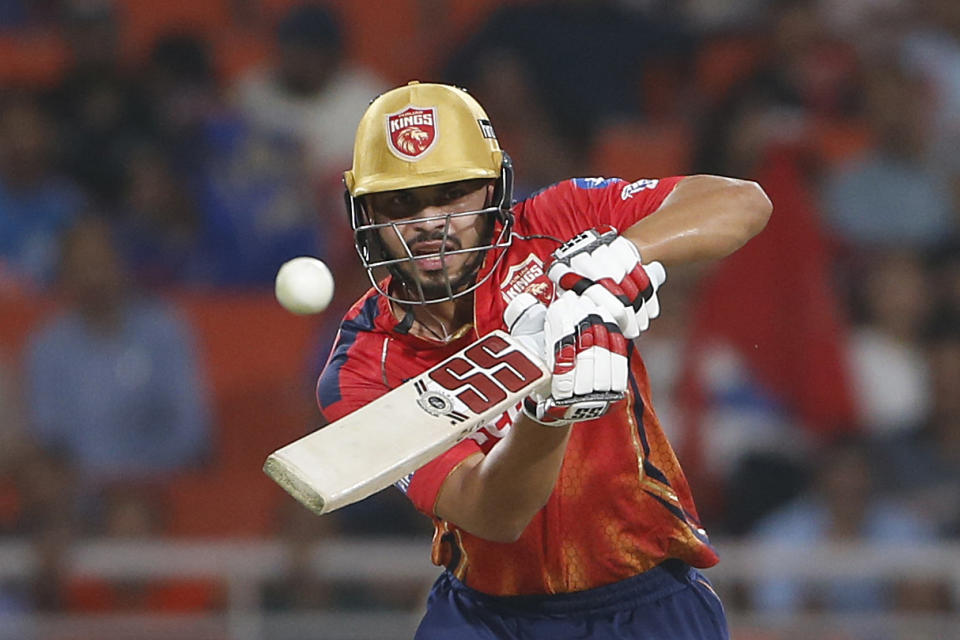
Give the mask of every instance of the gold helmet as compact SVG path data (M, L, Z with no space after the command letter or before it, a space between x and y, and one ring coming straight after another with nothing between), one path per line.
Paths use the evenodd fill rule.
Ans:
M477 101L465 91L449 85L412 82L381 95L372 102L361 120L356 134L352 169L344 173L344 181L349 193L355 197L378 192L418 187L475 178L500 178L503 154L486 113Z
M358 251L372 283L383 294L399 302L420 304L452 299L473 291L481 282L474 281L484 253L495 248L500 259L510 240L512 193L512 169L509 158L500 147L488 116L478 102L463 89L447 85L414 81L380 95L373 100L359 123L355 140L352 168L344 173L345 196ZM446 281L445 291L427 294L420 283L405 276L399 266L428 256L414 256L408 249L406 256L387 256L380 237L381 230L401 236L398 226L405 224L402 220L378 223L367 213L362 197L369 194L455 182L469 179L489 179L497 181L492 201L482 210L445 216L487 214L491 219L489 240L474 248L459 250L478 254L469 283ZM407 294L384 291L373 271L379 267L385 267L404 281ZM493 239L494 221L500 222L498 237Z

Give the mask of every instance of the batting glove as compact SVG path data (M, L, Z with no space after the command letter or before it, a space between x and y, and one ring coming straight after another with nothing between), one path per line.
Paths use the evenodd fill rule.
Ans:
M512 301L505 313L505 320L512 335L544 358L553 375L549 388L541 388L523 401L523 411L530 418L547 426L564 426L575 422L594 419L604 415L612 404L623 398L627 387L628 367L626 352L627 342L606 310L571 292L567 292L546 308L530 294L522 294Z
M548 276L560 289L574 292L587 298L610 313L625 338L633 339L648 328L651 320L659 315L660 309L657 292L666 279L665 269L658 261L643 266L639 252L634 244L612 229L602 234L595 230L584 231L565 243L552 254L552 262L548 269Z
M504 311L504 321L508 331L516 340L542 360L546 360L544 325L547 311L547 307L534 296L527 292L523 292L513 299Z

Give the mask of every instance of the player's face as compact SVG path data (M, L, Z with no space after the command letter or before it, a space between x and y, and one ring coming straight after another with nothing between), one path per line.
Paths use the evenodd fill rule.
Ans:
M470 283L483 257L483 251L438 255L441 251L448 252L475 248L489 243L492 226L492 216L482 214L450 216L483 209L492 198L493 184L490 180L465 180L451 183L371 194L367 199L367 207L375 223L393 223L379 230L384 249L390 258L407 257L407 248L414 257L425 256L410 262L398 263L397 268L408 282L418 281L428 298L445 296L448 278L454 292Z

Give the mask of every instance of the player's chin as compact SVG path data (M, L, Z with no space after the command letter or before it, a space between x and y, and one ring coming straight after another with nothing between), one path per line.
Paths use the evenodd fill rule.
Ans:
M421 273L419 279L421 285L428 298L442 298L448 296L448 284L452 293L457 293L464 289L472 283L473 279L472 275L459 270L455 271L440 269L442 270Z
M434 291L446 291L447 283L454 285L462 279L459 272L450 272L449 270L439 269L440 270L422 271L418 271L418 279L425 288Z

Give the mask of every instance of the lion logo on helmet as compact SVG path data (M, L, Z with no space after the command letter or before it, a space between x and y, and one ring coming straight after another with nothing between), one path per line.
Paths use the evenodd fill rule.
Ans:
M436 108L429 108L410 106L399 112L387 115L386 120L387 139L389 148L393 154L404 160L411 161L419 160L435 145L438 136Z
M415 156L423 152L430 141L430 135L425 131L417 127L413 126L400 131L397 137L397 147L410 156Z

